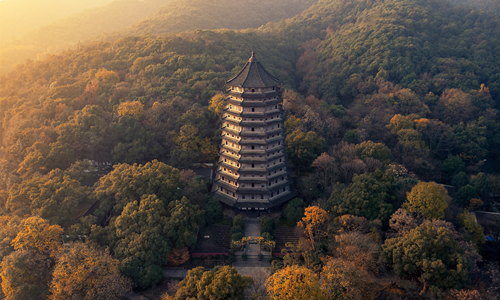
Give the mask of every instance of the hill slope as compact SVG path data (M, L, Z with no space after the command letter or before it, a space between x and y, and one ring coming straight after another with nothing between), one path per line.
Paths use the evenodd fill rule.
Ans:
M270 22L275 22L283 19L290 18L300 13L305 9L311 6L316 0L212 0L208 1L204 0L177 0L168 4L144 20L140 21L121 31L110 35L109 39L131 35L152 34L163 34L175 32L190 31L197 29L237 29L256 28Z
M23 62L27 59L36 59L38 55L53 53L73 45L79 41L83 41L104 32L112 32L123 28L145 17L166 4L170 0L115 0L107 5L86 10L48 25L40 27L20 37L13 39L0 41L0 73L10 70L17 64Z

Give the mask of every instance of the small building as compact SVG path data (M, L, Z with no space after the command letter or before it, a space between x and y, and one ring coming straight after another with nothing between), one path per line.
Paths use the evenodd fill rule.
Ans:
M266 71L252 52L252 55L241 71L227 81L226 103L222 118L222 129L220 150L212 192L213 196L227 205L244 210L263 210L280 205L293 198L296 194L292 184L286 152L284 123L281 84L279 80Z

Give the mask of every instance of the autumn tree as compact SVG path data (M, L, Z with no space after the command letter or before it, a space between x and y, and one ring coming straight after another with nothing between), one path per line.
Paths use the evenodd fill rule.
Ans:
M39 254L49 256L55 258L58 254L61 242L61 236L63 232L62 228L57 225L50 225L48 221L38 217L29 217L22 222L21 230L13 241L11 242L15 250L24 249L31 250Z
M336 179L337 164L335 163L335 159L326 153L322 153L321 155L316 158L312 164L312 166L315 170L315 175L316 173L318 179L322 185L324 191L329 191L329 188L332 186Z
M383 246L383 256L389 267L393 268L398 276L409 276L417 279L424 284L424 291L429 286L437 286L441 288L461 288L469 282L469 262L467 257L457 241L452 238L448 229L441 227L436 229L429 221L412 230L405 235L401 237L386 240Z
M228 266L221 266L205 272L203 267L199 267L189 270L185 279L180 282L179 287L174 299L176 300L199 299L208 299L221 300L225 299L244 300L244 290L250 287L252 283L252 278L248 276L243 276L238 273L235 268Z
M141 118L144 114L144 105L139 101L131 101L129 102L124 102L120 104L117 110L118 115L121 116L129 116L137 119L141 119Z
M403 236L411 230L417 227L422 223L423 219L422 215L417 211L410 213L404 209L400 208L392 215L389 221L389 227L394 231L394 235L399 236Z
M210 100L209 107L208 105L208 110L212 113L213 113L215 118L220 119L223 113L223 111L225 107L225 96L222 94L215 94Z
M433 182L419 182L407 195L407 201L402 206L409 212L419 212L427 219L431 220L444 218L445 212L448 207L450 199L445 188L444 187Z
M315 239L319 240L322 234L321 230L324 224L328 218L327 212L321 208L317 206L310 206L305 209L304 217L296 225L304 229L308 235L314 248Z
M119 261L111 257L109 253L98 246L94 244L84 243L72 243L69 247L65 247L58 258L53 273L53 278L50 287L50 294L48 299L53 300L60 300L78 297L81 299L93 299L100 300L123 297L131 288L131 282L121 275L119 269Z
M323 294L319 282L318 276L311 270L305 267L296 265L288 266L281 269L268 278L266 282L266 288L271 300L300 300L319 299L323 299Z
M475 222L475 219L473 214L465 210L463 213L457 216L458 220L459 220L459 224L462 229L469 238L471 240L477 245L481 245L485 243L485 237L483 227Z

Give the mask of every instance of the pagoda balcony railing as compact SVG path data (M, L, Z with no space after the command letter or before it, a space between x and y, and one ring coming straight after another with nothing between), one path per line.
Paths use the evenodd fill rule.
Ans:
M214 184L216 184L225 188L232 191L232 192L236 192L238 190L238 186L231 184L226 181L221 179L218 179L214 181Z
M222 132L228 132L236 135L240 135L240 131L236 130L237 129L232 129L227 126L223 126L221 129L224 131Z
M221 134L220 137L221 139L225 139L227 140L235 143L239 143L240 139L231 136L226 134Z
M220 151L219 153L219 157L220 156L226 157L232 159L236 161L238 161L241 157L237 155L234 155L230 153L224 151Z
M261 145L265 145L267 144L266 140L262 139L243 139L239 141L240 146L241 145L257 145L257 146Z
M267 154L271 154L270 153L278 151L278 150L283 151L285 150L285 148L283 144L279 144L281 145L277 145L273 147L270 147L265 150Z
M239 182L260 182L258 183L264 182L266 186L268 183L268 179L265 177L256 177L244 176L240 176L238 179ZM247 184L249 183L244 183Z
M242 137L262 137L264 139L266 136L267 135L266 132L260 131L242 131L238 134Z
M242 118L243 117L259 117L264 118L265 116L265 112L250 112L246 111L245 113L245 111L240 114Z
M227 122L231 123L235 125L240 125L242 121L241 120L237 120L237 119L226 116L222 118L223 123L224 122Z
M283 135L279 135L274 137L269 137L264 141L268 144L272 143L277 141L284 140L284 136Z
M240 121L239 125L240 124L242 126L264 126L268 123L265 121L250 121L246 120L248 121Z
M266 131L266 132L268 136L270 135L284 132L283 128L280 127L280 128L271 129Z
M274 179L275 178L282 177L287 175L287 171L282 170L284 171L279 171L275 173L270 173L272 174L267 176L269 177L267 177L270 181Z
M236 148L237 147L230 146L232 145L227 145L224 143L225 144L221 144L220 148L222 149L226 149L234 152L240 154L241 152L241 150Z
M219 161L218 163L217 161L217 165L224 168L232 169L234 171L238 171L236 172L240 171L241 167L235 166L237 165L232 165L229 163L223 161Z
M218 174L222 176L232 177L230 178L234 180L236 181L239 181L239 178L240 176L233 173L227 172L229 171L218 170Z
M239 160L240 163L265 163L267 161L265 157L248 157L242 156Z
M240 150L240 152L239 153L243 155L243 154L258 155L266 155L266 153L267 151L263 149L243 149L245 150Z

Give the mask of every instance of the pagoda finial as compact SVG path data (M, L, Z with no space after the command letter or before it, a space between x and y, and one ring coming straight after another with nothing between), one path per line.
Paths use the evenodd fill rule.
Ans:
M253 50L252 53L250 60L249 58L249 62L257 62L258 61L255 56L255 52Z

